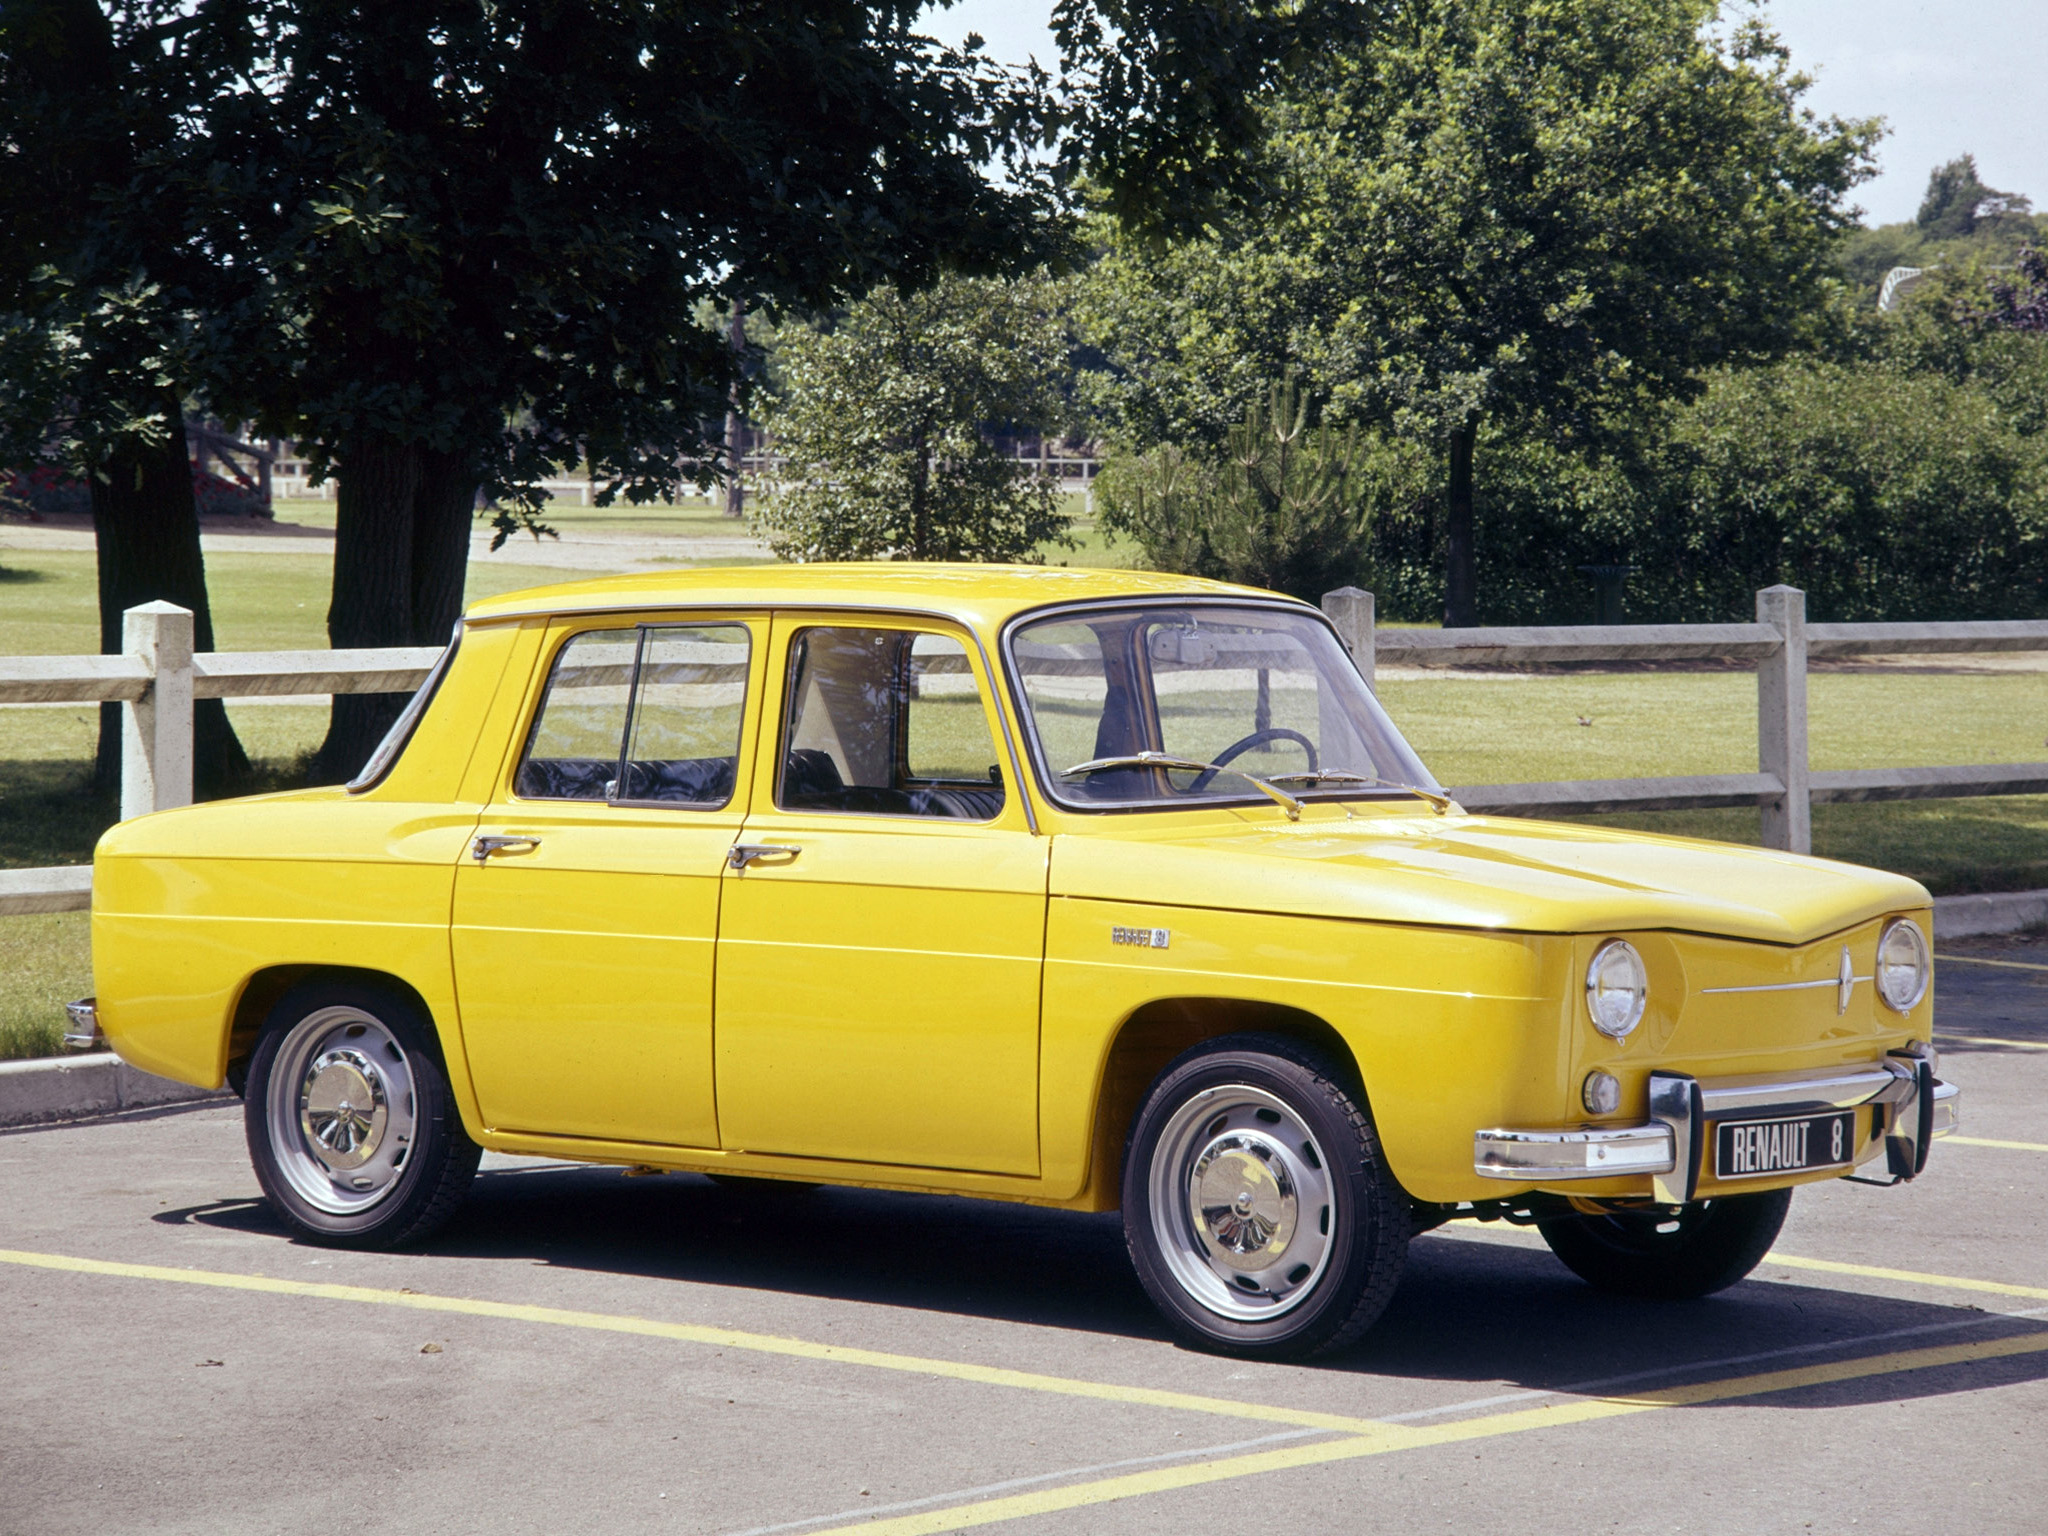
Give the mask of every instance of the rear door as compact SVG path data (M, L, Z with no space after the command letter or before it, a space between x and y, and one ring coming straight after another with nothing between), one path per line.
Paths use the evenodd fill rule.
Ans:
M549 627L540 675L545 679L508 769L486 808L455 880L452 944L465 1041L483 1119L493 1129L616 1141L706 1147L719 1144L712 1071L712 979L723 863L742 821L752 729L747 706L767 625L758 616L559 619Z

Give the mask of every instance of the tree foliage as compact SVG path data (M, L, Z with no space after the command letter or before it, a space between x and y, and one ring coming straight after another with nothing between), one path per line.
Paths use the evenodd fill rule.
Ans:
M1934 238L1971 236L1985 221L2031 213L2031 201L2023 196L1990 188L1981 181L1973 154L1965 154L1934 169L1914 222L1921 234Z
M184 239L186 200L167 191L164 167L177 151L182 107L233 81L235 61L209 46L184 7L163 0L129 0L103 9L92 0L14 0L0 9L0 469L53 469L87 486L94 521L101 649L119 651L126 608L165 599L192 610L197 648L212 650L213 632L184 426L184 407L210 351L204 316L219 306L231 275ZM195 710L195 781L200 794L224 793L249 767L220 700L201 700ZM119 769L119 709L103 705L96 776L111 791Z
M1088 306L1111 369L1101 392L1123 433L1142 443L1190 422L1213 429L1219 400L1240 415L1259 379L1297 373L1333 416L1383 422L1444 445L1452 620L1471 623L1469 484L1460 480L1483 422L1589 442L1620 416L1694 391L1700 369L1787 349L1822 290L1831 240L1850 218L1842 198L1865 170L1874 125L1815 121L1797 107L1804 85L1774 37L1752 18L1715 30L1712 0L1429 0L1386 14L1371 46L1343 52L1294 80L1271 107L1262 203L1223 221L1211 237L1165 256L1115 234ZM1211 275L1183 289L1174 286L1200 267Z
M1241 422L1228 429L1221 451L1207 452L1169 444L1112 459L1095 482L1103 529L1137 543L1153 566L1271 588L1310 600L1357 579L1363 570L1376 497L1384 482L1385 466L1369 460L1365 436L1356 425L1311 424L1308 399L1296 386L1276 382Z
M1063 536L1066 524L1053 482L1028 472L992 439L991 429L1045 431L1058 424L1067 339L1046 281L950 278L919 294L878 287L827 327L785 329L776 357L780 383L763 419L783 463L780 482L757 502L757 522L777 554L790 559L1026 560L1041 543Z

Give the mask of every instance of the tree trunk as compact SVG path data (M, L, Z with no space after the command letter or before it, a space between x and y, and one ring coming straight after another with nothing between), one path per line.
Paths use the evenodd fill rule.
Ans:
M725 425L725 452L727 471L725 515L734 519L743 518L745 493L742 471L744 451L744 420L741 410L742 391L737 369L745 348L744 309L736 298L731 305L728 340L735 359L735 376L730 387Z
M1449 447L1449 479L1447 499L1446 575L1443 625L1447 628L1475 627L1478 623L1476 604L1473 493L1473 454L1476 423L1469 420L1452 432Z
M330 644L337 649L444 645L462 606L470 534L479 482L471 457L461 452L437 452L381 434L358 433L342 442L338 470L336 551L328 625ZM359 771L405 705L407 694L337 695L333 701L329 731L308 772L311 783L343 782Z
M462 609L469 551L480 481L467 454L428 452L424 455L413 520L413 578L410 644L420 646L447 644Z
M215 649L187 443L179 400L168 396L161 405L170 426L164 442L121 449L90 478L97 556L101 646L103 654L120 654L125 609L158 599L178 604L194 613L196 651ZM194 728L194 788L198 799L233 793L248 776L249 762L219 699L196 701ZM95 773L96 786L104 793L118 792L121 758L121 705L102 705Z
M402 646L413 642L415 511L422 475L422 449L379 433L355 433L341 443L338 468L336 541L328 624L330 643L336 649ZM329 731L308 770L310 783L339 783L355 775L403 707L403 694L335 695L332 705Z
M929 500L931 457L927 433L921 427L911 440L912 476L909 499L909 546L905 554L910 560L921 561L930 559L931 534Z

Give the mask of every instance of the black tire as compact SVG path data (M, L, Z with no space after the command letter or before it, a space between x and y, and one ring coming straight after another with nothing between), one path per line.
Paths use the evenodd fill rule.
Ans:
M392 992L362 983L315 980L294 987L270 1012L249 1065L245 1098L245 1130L253 1166L272 1210L302 1239L329 1246L384 1249L421 1241L445 1223L466 1195L481 1154L461 1125L432 1028L415 1005Z
M706 1177L716 1186L733 1194L766 1199L792 1199L811 1195L821 1187L816 1183L759 1176L724 1173L707 1173Z
M1297 1359L1336 1351L1354 1342L1378 1319L1393 1294L1404 1266L1411 1226L1409 1198L1389 1172L1361 1096L1327 1060L1284 1036L1237 1035L1196 1046L1170 1064L1151 1087L1135 1119L1125 1154L1121 1199L1127 1244L1140 1282L1178 1338L1198 1349L1246 1358Z
M1667 1300L1696 1299L1728 1288L1748 1275L1772 1248L1789 1209L1792 1190L1780 1190L1697 1201L1672 1211L1623 1212L1542 1221L1538 1228L1555 1255L1575 1273L1597 1289L1626 1296Z

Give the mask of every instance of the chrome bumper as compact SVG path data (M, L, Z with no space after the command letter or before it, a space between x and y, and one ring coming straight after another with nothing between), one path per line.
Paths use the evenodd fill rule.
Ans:
M1876 1105L1885 1107L1883 1146L1891 1174L1909 1180L1924 1169L1930 1143L1957 1128L1959 1089L1935 1076L1937 1061L1931 1047L1914 1045L1869 1066L1824 1073L1700 1080L1681 1073L1650 1073L1648 1120L1637 1125L1568 1130L1490 1129L1474 1133L1474 1172L1487 1178L1531 1184L1649 1174L1658 1203L1685 1204L1694 1198L1710 1126L1737 1117L1788 1117ZM1876 1155L1876 1139L1860 1148L1850 1167Z
M67 1049L83 1051L105 1046L106 1041L98 1023L96 1009L96 998L87 998L66 1005L67 1023L62 1042Z

